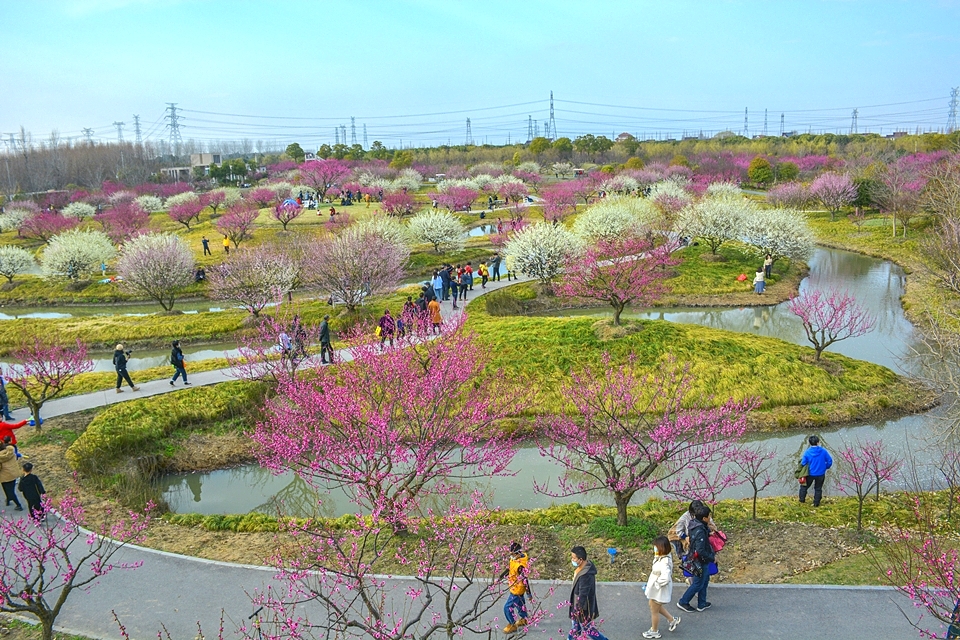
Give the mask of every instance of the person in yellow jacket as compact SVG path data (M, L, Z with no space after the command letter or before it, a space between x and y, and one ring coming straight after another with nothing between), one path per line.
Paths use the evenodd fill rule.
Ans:
M515 633L521 627L527 624L527 613L525 595L529 590L528 573L529 558L518 542L513 542L510 546L510 555L509 566L500 577L507 577L510 593L504 607L504 614L508 624L504 629L505 633Z
M488 281L489 275L489 271L487 266L485 263L481 262L478 268L478 274L481 279L481 286L485 289Z

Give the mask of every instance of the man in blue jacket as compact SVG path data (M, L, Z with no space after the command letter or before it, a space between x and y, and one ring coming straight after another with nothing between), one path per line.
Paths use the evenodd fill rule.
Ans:
M826 470L831 468L833 461L828 451L819 445L819 437L813 434L808 440L810 446L804 453L800 462L801 466L809 465L809 472L799 490L799 502L804 503L809 489L812 485L814 490L813 507L819 507L822 496L822 488L824 483Z

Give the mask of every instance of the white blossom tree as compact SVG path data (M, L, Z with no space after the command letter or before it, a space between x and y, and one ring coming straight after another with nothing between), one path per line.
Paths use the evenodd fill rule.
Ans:
M94 206L88 203L80 201L76 201L68 204L63 208L62 213L65 217L83 220L91 217L97 212Z
M621 174L612 177L604 181L600 186L601 190L623 195L636 191L639 187L638 181L630 176Z
M25 208L11 206L7 206L5 212L0 217L0 232L5 232L15 230L19 230L25 221L34 216L35 212Z
M609 196L591 206L574 221L573 232L585 240L592 241L617 238L636 231L644 225L652 225L661 215L653 203L646 199L627 196Z
M138 197L134 200L140 207L142 209L147 212L156 212L164 210L164 204L162 199L153 195L147 194ZM66 215L66 208L64 212Z
M708 185L705 193L707 197L722 197L741 198L744 196L740 186L732 182L715 182Z
M240 249L233 253L221 264L211 269L209 277L210 285L210 294L214 299L239 303L256 318L268 304L281 300L292 288L299 277L299 267L294 259L285 252L268 246Z
M42 271L46 277L65 277L71 279L77 279L98 269L101 264L113 259L117 253L114 244L106 234L100 231L72 229L59 234L50 239L41 257Z
M412 242L411 233L409 227L400 222L396 217L390 217L383 215L377 215L360 221L350 229L360 233L369 233L383 238L395 244L404 245L408 245Z
M421 243L432 245L437 253L463 250L466 230L458 217L449 212L444 211L427 209L413 216L408 223L409 230L414 240Z
M419 188L423 181L422 174L411 168L406 168L401 170L397 177L390 182L390 190L399 191L405 189L410 192L414 192Z
M25 273L35 264L35 260L32 254L23 248L12 245L4 245L0 247L0 275L6 277L8 281L12 283L15 276Z
M116 269L122 278L122 287L129 291L143 294L159 303L165 311L171 311L180 290L189 286L193 281L194 258L191 250L185 241L175 234L167 233L154 233L135 237L123 246Z
M573 164L566 162L555 162L552 166L552 171L558 176L562 178L569 174L573 171Z
M784 258L806 261L812 253L815 242L814 235L807 222L806 215L793 209L775 208L773 209L753 209L746 217L745 231L742 239L757 249L761 257L769 253L774 261Z
M189 191L176 194L171 196L166 199L163 208L168 209L173 206L196 202L199 200L199 196L194 192Z
M717 197L708 197L682 209L675 224L676 231L682 236L688 236L701 239L710 247L712 253L716 254L720 246L729 240L738 239L744 233L747 220L751 218L758 206L743 198Z
M541 165L534 161L525 161L516 166L516 170L531 173L537 174L541 173Z
M543 285L548 285L552 279L562 272L564 265L581 254L584 248L583 242L579 237L562 226L543 223L538 223L523 228L506 243L504 250L508 263L520 271L539 280Z

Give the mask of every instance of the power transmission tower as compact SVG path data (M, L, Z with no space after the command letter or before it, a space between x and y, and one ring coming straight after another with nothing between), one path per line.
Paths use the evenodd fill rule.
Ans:
M858 115L858 109L854 108L852 112L852 117L850 130L850 134L858 134L858 127L857 123Z
M784 133L784 124L785 114L781 112L780 127L780 137L783 137Z
M93 143L92 135L93 135L93 128L83 128L82 131L83 134L86 138L88 144L92 145Z
M355 117L351 116L351 145L356 145L357 143L356 131L355 122Z
M957 120L958 106L960 106L960 87L955 87L951 89L951 99L949 103L949 110L947 128L947 132L951 133L957 129Z
M549 122L547 126L547 130L544 136L552 140L557 137L554 109L554 103L553 92L551 89L550 96L550 109Z
M164 118L168 120L167 126L170 131L170 137L169 139L171 147L175 155L179 155L179 150L182 143L182 139L179 127L179 120L182 118L177 113L176 103L168 103L167 113Z
M347 139L346 125L340 125L340 131L342 144L346 145Z
M470 118L466 118L466 130L465 145L471 145L473 144Z
M140 123L140 119L139 115L135 114L133 116L134 121L135 135L135 142L137 146L142 146L142 140Z
M529 142L533 139L534 135L534 126L532 116L528 115L528 127L527 142Z
M533 137L535 138L540 137L539 125L539 121L534 121L533 124L534 128Z
M340 139L339 128L335 127L335 145L339 145L340 143Z
M123 134L123 127L125 123L120 121L116 121L112 123L117 129L118 139L118 143L124 143Z
M763 136L766 137L768 132L767 126L768 122L767 117L767 109L765 109L764 112L764 121L762 133Z
M749 137L748 122L748 108L746 108L745 107L743 136L745 137Z
M368 148L368 144L367 131L366 124L363 124L363 148L366 149Z

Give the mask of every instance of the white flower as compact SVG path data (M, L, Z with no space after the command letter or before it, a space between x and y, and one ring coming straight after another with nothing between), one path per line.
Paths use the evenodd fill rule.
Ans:
M580 238L562 226L545 223L538 223L523 228L508 241L504 250L508 264L514 265L516 269L530 276L538 279L545 284L561 273L565 264L583 251L583 243Z

